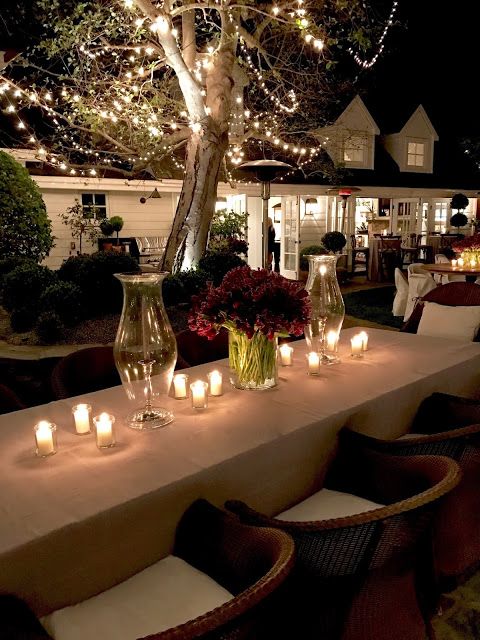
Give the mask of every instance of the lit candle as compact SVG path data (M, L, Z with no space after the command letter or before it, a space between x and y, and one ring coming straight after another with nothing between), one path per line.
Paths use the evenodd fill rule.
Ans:
M323 276L325 275L327 271L327 267L326 266L322 264L319 269L319 272L321 276Z
M207 393L208 387L208 383L198 380L190 385L192 401L192 407L195 409L203 409L207 408L208 404Z
M464 260L463 258L459 258L457 261L457 266L463 268L464 264Z
M184 374L176 374L173 379L174 389L174 397L177 399L182 399L187 398L188 394L188 375Z
M473 257L471 260L470 258L470 266L473 270L476 266L476 261Z
M308 371L309 375L319 375L320 359L318 352L311 352L307 354L308 366Z
M326 341L327 350L330 351L335 352L337 351L338 343L338 332L332 330L327 332Z
M456 268L458 260L456 259L452 259L451 262L451 266L454 268Z
M363 339L361 335L357 334L351 338L351 353L352 357L354 357L358 358L362 357L363 345Z
M76 432L79 435L84 435L90 433L90 418L91 406L88 404L78 404L73 407L72 410L75 422Z
M115 444L115 440L113 430L113 424L115 420L114 416L103 411L100 415L93 418L96 430L96 444L99 449L113 447Z
M368 349L368 334L364 331L363 331L358 334L361 337L362 341L362 351L367 351Z
M56 425L48 421L44 420L37 423L34 428L36 445L36 455L40 457L46 457L56 453Z
M217 370L208 373L209 387L211 396L221 396L223 392L222 383L222 374Z
M293 361L293 349L290 345L286 344L282 344L279 348L280 358L282 366L291 366Z

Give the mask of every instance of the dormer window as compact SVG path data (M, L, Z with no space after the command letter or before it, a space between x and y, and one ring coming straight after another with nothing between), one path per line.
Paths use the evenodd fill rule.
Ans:
M422 142L417 142L409 141L407 145L407 165L410 167L423 167L425 163L425 144Z
M351 136L345 140L344 145L344 151L343 158L345 163L348 164L363 165L365 161L365 147L366 141L364 137L360 136Z

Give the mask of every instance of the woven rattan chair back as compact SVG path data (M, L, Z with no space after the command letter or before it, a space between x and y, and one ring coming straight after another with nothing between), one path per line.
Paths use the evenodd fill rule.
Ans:
M387 506L353 516L313 522L290 522L275 520L253 510L242 502L228 501L226 506L248 523L270 527L275 526L291 534L295 541L297 552L296 568L289 582L289 596L282 610L285 614L284 627L293 637L355 640L424 640L426 633L425 617L417 597L416 585L418 558L425 557L426 534L440 498L455 486L459 479L458 466L450 459L430 456L406 459L357 448L342 447L326 477L325 487L356 494Z

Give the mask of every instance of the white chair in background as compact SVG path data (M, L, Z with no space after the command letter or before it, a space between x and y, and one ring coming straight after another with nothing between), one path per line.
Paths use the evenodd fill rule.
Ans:
M456 275L444 274L446 275L438 274L434 274L433 276L437 284L446 284L449 282L457 281L461 281L465 282L465 276L460 275ZM450 264L450 260L443 254L436 254L435 257L435 264Z
M393 316L404 316L406 309L409 289L408 280L400 269L396 268L394 273L394 277L396 289L395 299L394 297L392 312Z
M429 272L424 269L422 263L413 263L407 266L407 274L409 279L411 274L423 274L421 275L429 274Z
M423 271L423 273L410 273L408 279L408 295L405 313L404 317L404 321L407 321L411 314L418 298L425 295L432 290L436 288L436 283L430 273Z

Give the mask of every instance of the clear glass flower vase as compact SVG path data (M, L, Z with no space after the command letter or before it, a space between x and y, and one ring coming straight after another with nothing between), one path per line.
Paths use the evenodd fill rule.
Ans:
M251 339L242 331L229 331L229 350L230 380L233 386L239 389L250 390L265 390L276 386L278 382L277 353L277 338L270 340L260 332L255 332Z
M338 358L336 354L336 346L345 315L345 308L336 273L336 265L338 257L334 255L311 255L307 257L309 264L309 273L305 288L309 294L312 310L310 323L305 327L305 336L309 351L317 352L320 357L320 363L326 365L338 362ZM336 336L337 340L332 339Z
M161 396L167 397L170 387L177 356L177 349L175 337L163 304L162 283L168 272L156 273L125 273L115 274L122 284L124 296L122 312L114 346L114 359L128 399L134 410L126 417L127 425L133 428L145 430L158 428L164 426L173 420L172 412L156 404Z

